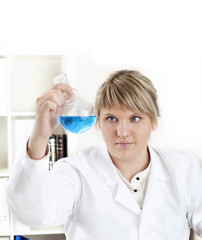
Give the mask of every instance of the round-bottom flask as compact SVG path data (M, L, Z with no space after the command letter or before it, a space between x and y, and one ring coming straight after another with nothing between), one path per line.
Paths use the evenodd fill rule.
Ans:
M94 125L96 118L96 117L93 113L94 109L91 103L86 101L80 97L76 91L75 90L75 95L69 100L66 103L66 104L63 115L58 118L60 118L60 122L64 129L72 133L76 134L80 134L88 130ZM55 85L60 83L70 85L66 77L66 75L62 74L60 74L53 79Z

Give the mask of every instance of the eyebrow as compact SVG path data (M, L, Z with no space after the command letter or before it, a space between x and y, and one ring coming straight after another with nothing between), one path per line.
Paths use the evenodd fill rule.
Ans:
M108 112L103 115L115 115L112 113Z
M132 117L138 115L138 116L142 116L142 113L134 113L132 114L128 117ZM115 116L117 115L109 112L108 112L103 115L105 116Z

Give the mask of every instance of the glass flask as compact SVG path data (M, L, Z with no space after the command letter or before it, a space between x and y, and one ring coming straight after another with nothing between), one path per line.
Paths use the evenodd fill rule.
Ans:
M61 125L62 125L64 129L72 133L76 134L80 134L88 130L94 125L96 118L94 111L93 105L90 102L86 101L82 98L81 98L76 90L74 90L74 95L71 99L67 100L64 111L63 115L59 117ZM53 79L54 84L66 84L70 86L70 85L65 74L60 74Z

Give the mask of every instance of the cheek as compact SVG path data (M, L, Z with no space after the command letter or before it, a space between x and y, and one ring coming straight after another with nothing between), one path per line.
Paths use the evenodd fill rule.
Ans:
M152 130L153 129L148 128L144 135L146 136L144 137L148 140L149 140Z
M145 139L149 138L152 131L152 130L151 128L146 126L142 126L141 128L135 128L137 129L133 132L135 136L141 138L141 139Z
M99 128L101 132L104 139L106 140L112 138L114 134L113 135L114 130L113 127L106 124L101 124L103 123L99 124Z
M113 132L113 128L109 127L106 127L101 129L102 134L109 138L110 137L111 137Z

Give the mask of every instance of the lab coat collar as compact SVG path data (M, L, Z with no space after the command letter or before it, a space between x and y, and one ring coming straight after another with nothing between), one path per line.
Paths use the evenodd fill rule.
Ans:
M153 212L152 213L153 209L156 209L156 206L163 201L162 187L167 186L165 185L170 184L171 178L170 174L169 173L169 169L167 166L167 157L162 150L157 150L149 146L149 148L151 159L151 169L147 185L147 187L144 199L143 206L141 214L141 220L140 224L146 221L152 220L147 216L152 216Z
M119 177L115 167L109 154L107 148L105 144L102 144L98 150L97 158L96 159L99 169L99 170L107 183L110 186L116 185L119 181Z
M170 181L171 179L169 172L164 160L166 159L166 157L163 151L159 150L155 150L153 147L149 146L148 145L150 154L151 162L151 171L150 176L152 173L152 177L156 178L156 179L164 181Z
M101 171L103 176L109 185L114 185L120 182L120 178L114 165L108 152L107 148L105 144L102 144L98 151L97 158L97 162L99 166L99 170ZM165 163L164 160L166 156L163 151L159 150L155 150L154 148L149 145L148 145L151 161L151 169L153 177L160 180L165 181L169 181L171 180L169 172Z
M102 175L107 183L114 199L118 204L122 204L125 207L129 209L139 215L141 211L141 210L138 204L134 199L130 191L120 177L112 161L107 149L105 145L101 145L103 146L100 148L97 156L98 156L97 160L99 165L99 169L102 173Z
M132 211L139 215L140 215L141 211L141 210L138 204L134 199L130 191L125 184L121 179L111 159L106 146L104 144L99 148L98 152L96 160L97 160L97 164L99 165L99 170L107 183L110 189L113 196L114 200L123 205ZM149 149L151 158L151 172L149 177L149 181L150 181L149 185L153 185L153 181L155 180L170 181L170 176L166 167L166 166L159 153L151 147L149 145Z

